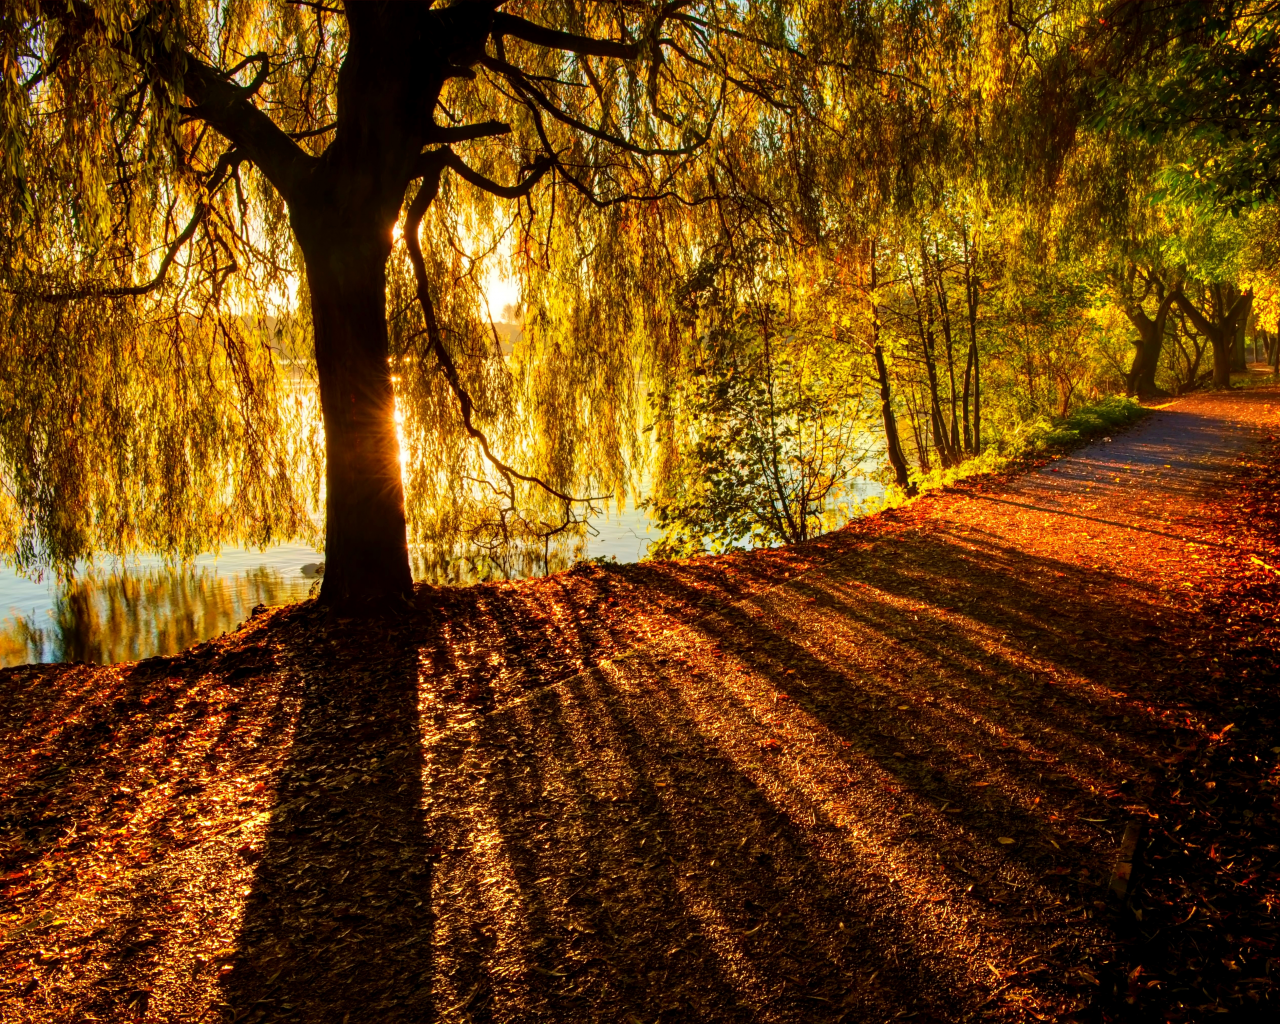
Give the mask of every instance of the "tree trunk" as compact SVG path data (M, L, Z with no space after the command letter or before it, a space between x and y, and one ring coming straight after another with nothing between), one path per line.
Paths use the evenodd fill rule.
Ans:
M385 309L385 262L390 251L390 231L382 231L377 216L360 217L348 209L346 222L338 224L338 217L319 215L312 224L295 213L295 228L302 244L311 299L321 403L326 443L326 562L321 594L322 603L340 607L363 606L412 593L398 440L396 435ZM363 227L353 226L352 220L365 220Z
M981 421L981 389L979 352L975 336L971 342L973 354L973 428L974 444L973 451L974 455L981 454L982 446Z
M1148 318L1140 306L1126 305L1125 310L1139 335L1127 382L1129 394L1145 399L1156 397L1167 397L1168 393L1156 385L1155 378L1161 354L1168 312L1176 297L1179 287L1175 287L1167 294L1162 296L1154 319Z
M873 239L870 248L870 271L871 321L873 356L878 380L882 422L885 435L887 456L894 473L895 483L909 495L913 495L917 489L910 481L908 467L902 448L892 401L890 380L880 338L879 308L875 296L878 280L878 271L876 261L876 244Z
M1247 292L1231 300L1234 289L1229 290L1220 285L1215 284L1208 287L1211 298L1211 314L1207 315L1200 310L1178 289L1175 293L1177 303L1197 331L1209 340L1213 351L1213 387L1218 388L1229 388L1230 384L1232 352L1239 324L1247 321L1252 304L1253 292Z
M978 254L976 233L972 245L966 229L962 224L962 237L964 257L964 275L968 336L969 341L964 384L965 447L969 454L976 455L981 451L980 416L979 356L976 330L980 298L980 284L976 271ZM972 440L970 436L970 422L969 405L971 374L973 403L972 420Z
M960 435L958 411L958 391L956 385L951 314L944 273L944 265L935 240L935 250L934 257L936 274L934 284L939 303L939 315L944 337L949 383L950 418L948 443L953 461L960 462Z
M941 406L935 353L934 318L927 251L921 244L922 286L917 293L913 279L912 284L913 297L916 302L916 315L918 332L921 339L926 369L930 405L929 420L933 441L943 467L949 467L954 462L948 442L946 425ZM925 304L922 312L920 303L922 298Z
M902 449L891 399L890 381L882 347L877 340L873 352L878 379L882 421L885 434L887 455L895 476L895 483L909 494L914 494L916 488L910 483L908 467Z
M1232 356L1231 371L1238 373L1248 373L1248 368L1245 341L1246 326L1245 322L1241 322L1236 332L1232 349Z

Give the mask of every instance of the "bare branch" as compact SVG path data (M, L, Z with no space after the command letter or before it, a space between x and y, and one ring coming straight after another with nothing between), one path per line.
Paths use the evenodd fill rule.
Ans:
M286 2L292 5L311 8L321 12L340 14L344 13L341 8L330 7L314 0L286 0Z
M535 161L525 179L512 186L503 186L480 174L464 163L460 158L446 147L436 152L441 153L444 165L455 171L462 178L474 186L501 198L510 199L518 199L529 193L552 165L553 158L544 154Z
M223 74L230 80L237 74L251 63L259 63L259 69L254 79L249 86L242 87L247 95L251 95L260 88L270 70L270 62L268 54L261 52L248 56L238 64Z
M294 132L287 133L288 137L295 140L314 137L337 129L337 121L327 125L317 128L304 131Z
M512 131L510 125L494 120L474 124L453 126L432 126L427 139L428 143L452 143L508 134Z
M494 36L510 35L536 45L588 56L612 57L625 60L635 59L638 55L637 44L616 42L571 34L541 26L510 14L499 12L494 15L492 32Z

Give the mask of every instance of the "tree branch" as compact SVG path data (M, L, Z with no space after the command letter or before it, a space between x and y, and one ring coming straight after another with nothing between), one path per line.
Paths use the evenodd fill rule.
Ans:
M206 202L198 201L192 218L165 254L155 276L148 283L132 286L100 287L89 286L67 292L53 292L39 293L34 297L45 302L68 302L90 297L115 297L138 296L148 293L162 284L172 263L180 250L194 234L209 208Z
M535 485L566 504L588 502L592 499L575 498L551 486L537 477L521 473L498 459L492 452L487 436L473 422L473 402L461 381L456 366L446 348L429 291L427 273L419 236L422 219L438 192L440 176L448 157L439 158L438 154L453 155L447 150L439 150L428 156L437 157L436 165L426 172L425 178L407 212L404 237L414 271L417 295L426 323L428 342L458 402L466 431L480 446L485 457L511 486L512 479Z
M570 52L586 56L612 57L625 60L636 59L639 49L636 44L616 42L571 34L541 26L505 12L499 12L494 15L492 31L493 36L509 35L540 46Z
M228 80L233 80L236 74L251 63L259 63L259 68L254 78L248 86L240 87L245 98L254 95L265 82L271 68L269 55L265 53L257 53L247 57L234 67L224 73Z
M472 185L501 198L510 199L517 199L527 195L553 164L553 158L544 154L537 159L524 179L513 186L503 186L480 174L472 169L448 148L444 148L435 152L440 153L443 163Z
M1247 320L1251 307L1254 295L1252 288L1239 296L1228 313L1225 320L1229 333L1233 335L1239 330L1241 320Z
M1175 301L1186 317L1191 321L1197 332L1212 340L1216 337L1217 329L1210 321L1185 295L1182 291L1178 290Z
M508 134L512 131L510 125L494 120L474 124L454 126L442 126L434 125L430 128L427 143L442 143L446 144Z
M705 143L707 136L695 134L693 143L674 149L641 147L624 138L591 126L557 107L542 91L538 89L520 69L505 61L486 55L478 61L481 65L504 77L521 93L532 97L540 107L557 120L570 127L639 156L681 156L692 152Z
M244 88L230 81L221 72L188 53L183 83L187 97L193 104L190 112L200 118L233 143L242 156L256 164L286 201L292 200L302 174L317 160L302 149L263 112L251 103Z

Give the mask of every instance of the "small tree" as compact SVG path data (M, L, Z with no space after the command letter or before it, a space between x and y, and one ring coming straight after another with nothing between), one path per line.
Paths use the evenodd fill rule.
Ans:
M707 265L684 292L693 367L687 381L661 402L664 438L681 447L647 505L665 535L650 551L659 557L746 546L799 543L833 527L839 518L839 501L864 461L875 454L875 402L864 401L860 359L818 309L801 310L788 283L768 282L758 264L745 281Z

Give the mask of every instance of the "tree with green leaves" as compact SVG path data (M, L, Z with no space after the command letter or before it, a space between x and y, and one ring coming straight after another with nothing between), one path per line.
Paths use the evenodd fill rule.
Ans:
M690 372L668 385L658 402L666 444L679 446L678 471L661 475L648 506L664 535L652 553L669 556L746 546L800 543L849 519L851 486L878 442L870 427L863 353L831 315L830 299L847 294L837 277L809 278L815 264L805 259L789 267L758 246L747 258L703 263L682 289L680 306Z
M1102 10L1096 35L1109 51L1101 66L1108 76L1100 82L1102 99L1093 115L1096 124L1148 143L1162 144L1175 155L1164 167L1158 196L1199 203L1235 212L1280 198L1280 7L1269 0L1176 0L1172 3L1149 0L1120 0Z

